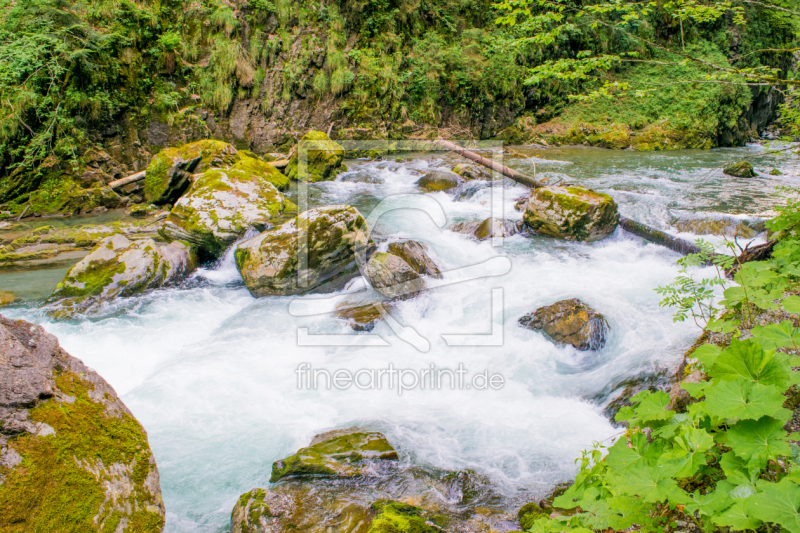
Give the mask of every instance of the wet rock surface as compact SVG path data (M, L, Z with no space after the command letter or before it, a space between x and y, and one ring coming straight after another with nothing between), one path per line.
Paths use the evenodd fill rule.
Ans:
M723 169L723 173L729 176L736 177L745 178L749 178L754 177L757 175L754 170L752 164L746 161L742 161L733 164Z
M459 175L452 172L438 170L434 170L426 174L417 181L417 185L425 192L431 192L448 191L456 188L463 182Z
M372 461L384 464L366 475L356 476L308 475L280 480L269 489L255 488L241 495L234 507L231 517L231 533L279 532L294 529L316 533L431 533L445 531L472 532L508 531L517 528L514 515L507 512L504 498L494 492L488 480L468 470L455 472L410 466L396 459ZM306 450L352 435L374 435L381 448L392 447L380 433L366 432L357 428L332 431L315 437L310 447L297 451L297 456L306 455ZM345 457L353 453L346 445L337 454Z
M537 233L566 240L593 242L607 237L615 230L619 220L616 203L609 195L592 191L581 187L564 187L546 186L535 190L528 201L523 218L526 225Z
M48 300L49 312L56 317L67 317L77 312L85 311L94 305L120 297L129 296L180 281L196 267L196 258L190 248L182 243L176 242L166 245L147 238L133 241L120 234L103 238L90 253L68 271L64 279Z
M603 315L592 309L578 299L570 299L557 302L551 305L538 308L533 313L526 315L519 319L519 324L525 328L543 331L553 341L560 344L569 344L579 350L598 350L605 345L608 328L608 325Z
M354 254L360 250L365 251L367 239L362 227L366 223L356 208L344 205L312 209L303 213L279 226L267 230L256 236L241 243L235 253L236 265L249 291L256 297L297 294L340 286L358 273ZM299 266L300 256L307 258L302 273ZM303 274L302 284L297 274Z
M491 217L480 222L476 221L459 223L450 228L452 231L469 235L479 240L485 240L494 237L509 237L518 234L521 230L523 225L522 222L512 222Z
M343 164L344 150L337 142L331 140L326 133L319 131L311 131L302 137L301 141L312 141L308 145L306 152L307 162L307 168L304 176L300 176L299 161L299 155L297 151L292 156L285 171L286 175L292 180L312 183L320 181L327 181L335 179L338 173L347 170Z
M162 531L165 511L162 499L158 471L144 430L105 380L61 348L56 338L37 325L0 316L0 529L6 531Z
M439 268L428 254L427 246L418 242L409 240L400 242L390 243L387 252L377 252L372 255L362 271L373 287L382 295L389 298L409 296L425 289L425 281L421 276L441 277L441 273Z

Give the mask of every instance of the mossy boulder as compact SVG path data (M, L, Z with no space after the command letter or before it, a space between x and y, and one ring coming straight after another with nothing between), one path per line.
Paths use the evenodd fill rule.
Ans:
M754 170L752 164L746 161L742 161L733 164L723 169L723 173L730 176L734 177L747 178L755 177L757 175Z
M368 473L376 461L393 461L398 459L397 453L383 434L376 432L366 432L354 428L350 430L340 430L317 436L308 448L303 448L293 455L273 463L270 482L274 483L285 478L311 476L329 476L341 478L359 477Z
M603 315L592 309L578 299L570 299L557 302L551 305L538 308L534 312L519 318L519 324L525 328L543 331L550 339L559 344L569 344L580 350L598 350L605 345L608 329L608 325Z
M298 167L299 163L299 148L292 156L285 170L286 175L292 180L312 183L316 182L333 180L339 172L346 171L346 167L342 163L344 156L344 149L337 143L329 138L324 132L316 131L309 131L300 141L313 141L313 145L309 145L307 151L307 171L305 176L300 176Z
M769 174L775 176L779 176L783 175L783 172L776 168L772 168L774 169L770 170Z
M535 520L548 517L550 515L535 502L530 502L521 507L517 515L521 530L528 531L532 526Z
M161 493L158 470L145 431L103 378L63 350L54 336L46 333L42 327L20 320L11 320L0 316L0 530L11 533L78 531L157 532L163 529L165 511Z
M296 212L296 206L289 201L260 173L251 173L240 169L232 168L228 170L218 169L208 170L199 177L188 192L177 201L159 229L159 234L168 241L184 241L192 244L204 253L215 257L220 255L228 246L241 236L252 226L264 230L274 216L290 212Z
M74 313L84 311L95 304L119 297L129 296L176 282L182 279L196 267L195 255L188 246L180 242L174 242L168 245L160 244L149 238L130 240L119 233L102 239L89 254L71 268L48 300L51 314L58 317L67 317Z
M467 180L486 180L491 179L491 175L481 167L465 163L460 163L451 168L452 172Z
M461 176L452 172L434 170L426 174L415 183L425 192L433 192L446 191L457 188L462 182Z
M175 202L189 187L192 181L192 173L200 173L212 168L229 168L241 159L235 147L222 141L208 139L195 142L176 148L166 148L153 157L146 170L144 191L145 201L159 205Z
M8 291L0 291L0 306L4 306L9 305L15 301L16 297L15 293Z
M356 208L345 205L335 205L307 211L277 227L271 228L254 237L239 244L235 253L236 265L250 291L255 297L298 294L337 287L358 273L354 255L359 250L363 251L367 244L365 221ZM300 271L300 262L306 257L304 268Z
M609 236L616 228L619 221L619 215L616 203L611 196L576 186L565 187L547 186L535 190L528 201L523 218L526 225L537 233L566 240L592 242Z
M258 175L261 179L270 183L280 191L288 190L290 182L289 178L272 165L260 158L250 156L253 152L238 151L242 159L232 166L230 170L240 170L252 175Z
M425 281L420 276L441 277L440 269L430 257L426 246L416 241L403 241L390 244L387 252L378 252L373 254L363 269L363 273L373 287L382 295L389 298L409 296L425 289Z
M396 501L388 500L377 500L370 508L378 513L373 519L368 533L441 533L442 529L429 520L420 508Z

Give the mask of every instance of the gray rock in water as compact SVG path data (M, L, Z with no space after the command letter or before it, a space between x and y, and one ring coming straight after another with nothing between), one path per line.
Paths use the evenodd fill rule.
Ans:
M464 222L454 225L450 230L460 233L470 235L479 240L485 240L494 237L509 237L519 233L522 226L521 222L516 223L491 217L481 222Z
M578 299L570 299L557 302L554 304L536 309L533 313L526 315L519 319L520 325L528 329L541 330L556 343L563 344L570 344L579 350L597 350L605 346L608 325L603 315L592 309Z
M256 297L299 294L317 290L323 290L340 285L358 273L354 255L367 246L366 225L363 218L355 208L345 205L338 205L309 210L277 227L269 229L256 236L241 243L235 253L236 265L249 291ZM298 278L301 252L307 259L306 269L302 272L304 276L303 283Z
M451 172L434 170L426 174L417 181L417 185L423 190L427 192L434 192L451 190L459 186L463 182L459 175Z
M425 289L425 281L420 276L442 277L438 267L430 257L425 246L415 241L405 241L390 244L387 252L380 252L373 254L363 269L363 273L373 287L382 295L389 298L400 297L409 297L418 292Z
M757 175L754 170L752 165L746 161L741 161L726 167L723 171L724 174L735 177L748 178L754 177Z
M115 298L129 296L176 282L186 277L196 266L196 259L192 250L183 243L175 242L168 245L156 243L152 238L130 240L124 236L117 234L102 239L91 252L73 267L69 271L48 300L51 315L61 318L86 310L95 304Z
M39 531L37 524L48 524L48 531L73 531L76 524L87 524L88 529L115 531L118 524L140 524L143 531L162 531L165 511L161 493L158 470L144 430L105 380L61 348L56 338L37 325L0 316L0 500L15 504L3 507L0 524L13 524L18 531ZM68 504L69 512L61 505L49 505L42 502L79 502L80 506Z

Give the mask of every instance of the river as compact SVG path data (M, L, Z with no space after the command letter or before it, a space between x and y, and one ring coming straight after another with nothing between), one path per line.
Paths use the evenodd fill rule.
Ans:
M595 441L610 443L617 430L602 412L628 379L675 368L700 330L692 323L673 324L671 310L660 307L654 288L674 280L679 255L618 230L611 238L592 244L565 243L526 234L483 243L446 229L455 223L494 216L521 221L513 205L527 190L505 179L492 193L491 182L473 182L454 196L443 192L429 194L447 217L444 229L419 210L396 210L382 216L372 233L377 242L406 237L426 243L442 270L452 270L503 256L511 265L509 273L443 286L394 305L391 316L429 340L430 350L424 353L396 336L387 324L380 322L372 332L385 340L387 346L302 346L298 341L301 327L311 335L354 334L345 322L330 315L291 316L290 297L252 298L243 285L229 253L217 264L202 268L182 287L155 291L116 303L99 315L80 320L55 322L37 308L65 271L0 272L0 290L16 291L22 298L2 313L39 323L58 337L64 349L98 371L117 391L147 431L159 467L170 532L226 532L232 507L240 494L256 486L267 487L272 462L295 452L323 430L358 425L384 432L405 463L455 470L469 468L488 477L511 506L539 497L574 474L576 457ZM755 145L737 149L643 153L582 148L513 149L524 157L506 157L505 164L539 177L578 183L615 196L623 215L693 240L692 233L675 231L675 218L732 216L750 220L769 217L781 199L773 194L776 185L800 185L799 169L784 156L765 155L762 147ZM459 162L453 156L406 154L403 161L348 161L350 171L334 181L311 186L310 205L351 204L367 215L380 200L392 195L420 192L414 183L427 169ZM484 371L504 377L500 389L424 390L298 389L296 370L301 363L332 371L384 368L456 368L461 363L471 376ZM611 332L606 346L596 353L555 346L540 334L517 326L518 318L542 305L576 296L606 316ZM442 334L487 334L502 331L502 345L449 346ZM723 176L716 168L747 156L762 176L748 180ZM492 306L492 292L501 287L503 306ZM773 166L783 170L783 176L766 175Z

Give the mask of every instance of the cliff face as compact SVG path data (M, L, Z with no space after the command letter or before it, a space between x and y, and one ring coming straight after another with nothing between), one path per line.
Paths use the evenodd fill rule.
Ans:
M103 378L60 348L57 339L38 326L24 321L10 320L0 316L0 530L10 532L43 533L57 531L86 531L145 532L161 531L164 523L164 510L157 468L144 430Z

